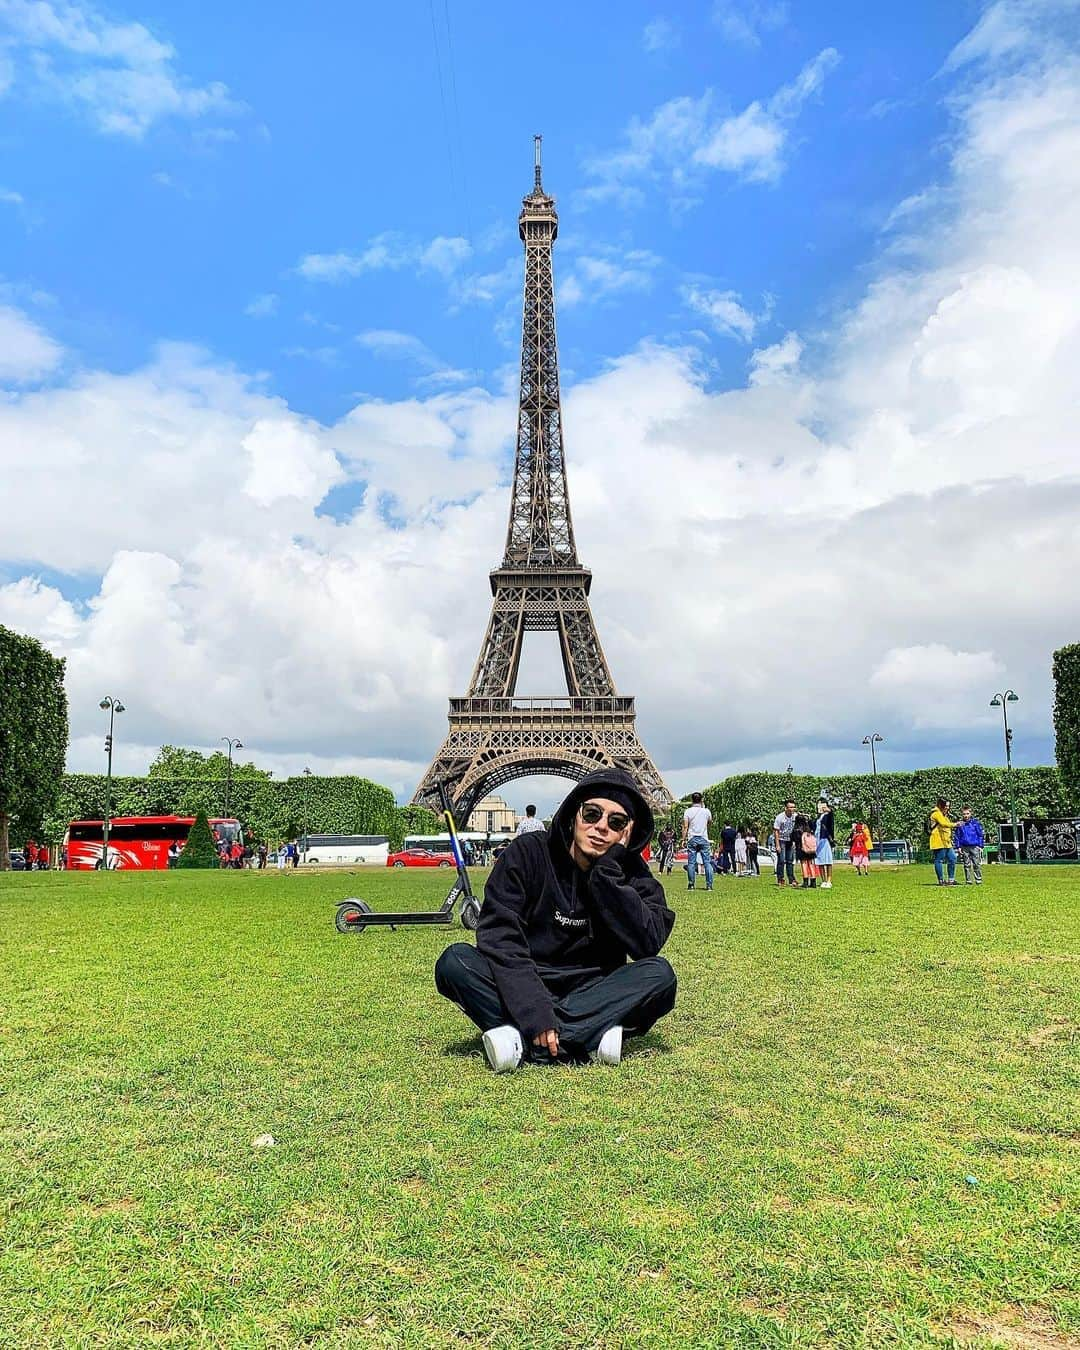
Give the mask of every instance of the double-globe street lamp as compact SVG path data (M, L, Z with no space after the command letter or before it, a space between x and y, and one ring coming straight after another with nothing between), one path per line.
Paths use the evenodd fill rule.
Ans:
M303 854L303 862L307 862L309 817L308 808L308 779L313 775L309 767L304 767L303 772L304 793L303 798L303 821L304 825L302 850Z
M879 855L879 860L884 861L882 830L882 815L880 798L877 781L876 754L876 744L883 743L884 738L878 733L874 732L863 737L862 744L870 747L872 762L874 811L876 816L875 827L875 833L878 841Z
M109 841L111 817L111 785L113 742L115 715L125 711L125 705L117 698L107 696L100 701L99 708L109 711L109 728L105 738L105 749L107 757L107 767L105 800L103 816L103 845L101 867L108 871Z
M1011 746L1013 733L1008 723L1007 704L1019 701L1018 696L1013 690L1008 689L1000 693L994 695L990 702L990 707L1001 707L1003 716L1007 775L1007 789L1009 798L1012 833L1013 861L1019 861L1019 854L1017 832L1018 826L1013 782L1011 758Z
M228 744L228 763L226 787L224 813L225 819L229 818L229 813L231 790L233 759L233 750L244 748L239 738L221 737L221 741Z

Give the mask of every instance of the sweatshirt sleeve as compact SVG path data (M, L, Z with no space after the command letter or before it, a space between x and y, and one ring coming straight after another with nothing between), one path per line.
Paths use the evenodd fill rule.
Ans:
M527 1041L556 1025L552 998L540 977L530 951L525 928L526 886L525 870L528 866L528 840L535 837L536 832L516 838L496 861L485 887L476 939L477 950L487 957L491 964L497 988L513 1022Z
M656 955L665 944L674 926L676 916L667 906L664 890L639 859L620 844L616 844L593 865L589 874L589 891L599 919L620 942L633 960Z

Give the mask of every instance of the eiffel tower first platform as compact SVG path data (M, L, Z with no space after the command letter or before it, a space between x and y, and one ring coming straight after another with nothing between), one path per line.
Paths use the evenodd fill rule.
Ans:
M489 574L494 604L467 696L450 698L449 731L412 801L439 810L438 781L445 781L458 820L465 821L478 801L502 783L530 775L555 775L577 780L595 769L617 765L631 772L655 810L666 810L674 800L636 733L633 697L617 694L588 604L592 575L578 560L569 505L563 443L552 270L552 247L559 228L554 199L544 192L541 181L540 137L535 138L535 188L523 201L518 230L525 249L523 326L517 446L507 539L502 564ZM515 693L524 633L543 630L558 633L567 692L558 696L530 697Z

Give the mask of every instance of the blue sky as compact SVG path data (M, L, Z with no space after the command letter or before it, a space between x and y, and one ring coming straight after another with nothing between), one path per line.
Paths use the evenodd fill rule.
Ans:
M574 256L645 251L642 280L582 305L562 326L566 370L587 375L628 342L702 326L677 293L691 279L740 294L756 313L772 308L761 335L812 330L852 289L890 211L934 173L934 142L946 125L937 70L975 13L972 6L805 6L736 40L710 5L679 7L664 16L648 5L557 6L539 26L525 8L418 3L397 6L321 5L318 24L297 23L295 6L231 4L226 21L204 7L170 5L112 17L137 19L177 53L169 65L192 88L224 82L236 107L197 119L157 119L140 134L94 134L83 110L37 91L7 108L3 173L27 203L0 215L6 272L63 300L52 331L87 361L122 370L142 364L161 337L203 345L245 369L268 372L268 387L305 413L327 420L342 415L361 391L399 398L424 372L408 352L395 359L352 343L357 331L390 330L412 334L448 366L488 377L516 356L517 277L507 274L494 300L458 300L432 269L374 269L343 285L307 281L296 269L307 254L360 253L375 237L393 235L401 252L439 236L467 240L472 253L453 275L493 274L519 263L513 203L530 186L531 134L544 133L548 180L561 208L560 273ZM782 174L768 182L703 172L683 206L663 180L646 184L639 204L581 200L595 180L587 165L620 149L627 124L671 99L712 93L718 118L768 98L828 49L839 53L835 66L787 124ZM746 353L722 337L707 346L719 380L739 378ZM505 309L506 328L496 334L491 318ZM263 295L264 318L244 312Z
M501 553L516 392L521 264L515 214L531 182L532 134L544 134L545 182L561 213L555 261L572 505L602 637L620 687L638 694L642 734L678 791L742 766L850 768L867 729L886 730L896 765L1000 757L990 693L1023 685L1016 739L1021 763L1049 758L1049 652L1077 636L1078 602L1054 583L1078 562L1068 514L1076 489L1077 211L1077 7L1074 0L868 6L721 0L695 5L553 6L539 25L528 9L433 0L389 7L321 5L315 17L277 3L156 7L0 0L0 462L11 511L0 553L0 621L38 634L69 657L74 767L97 764L96 688L123 685L133 770L165 739L208 745L238 732L280 773L307 763L368 771L407 795L443 732L446 694L463 691L487 615L486 573ZM549 682L552 654L538 653L527 677Z

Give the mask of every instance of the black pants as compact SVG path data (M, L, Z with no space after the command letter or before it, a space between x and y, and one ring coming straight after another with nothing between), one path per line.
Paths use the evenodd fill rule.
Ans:
M622 1026L627 1035L643 1034L674 1007L677 980L668 960L658 956L636 960L603 977L591 979L554 1001L555 1025L560 1040L559 1060L582 1060L595 1051L604 1033L613 1026ZM468 943L456 943L444 951L435 966L435 980L437 991L460 1007L482 1032L513 1021L500 997L489 959ZM536 1059L550 1061L549 1051L527 1046Z

